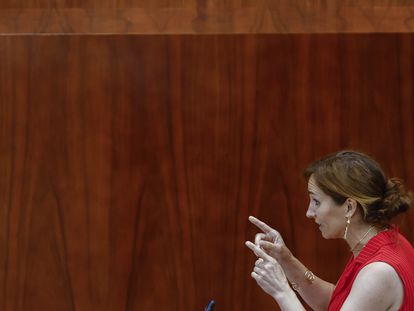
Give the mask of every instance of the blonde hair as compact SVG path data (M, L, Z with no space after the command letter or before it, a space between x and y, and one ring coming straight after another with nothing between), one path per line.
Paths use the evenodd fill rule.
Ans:
M315 162L308 166L304 173L305 178L308 179L312 176L319 188L328 195L332 197L337 204L343 204L347 198L355 199L362 211L364 220L369 223L384 227L388 227L392 218L398 214L406 211L411 206L411 193L406 191L402 181L397 178L387 179L381 168L377 162L367 155L356 151L342 151L325 157Z

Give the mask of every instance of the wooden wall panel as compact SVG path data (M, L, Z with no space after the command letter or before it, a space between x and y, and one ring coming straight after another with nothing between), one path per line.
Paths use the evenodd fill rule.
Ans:
M413 35L319 35L101 36L3 36L0 40L0 276L0 309L7 310L201 310L210 298L216 298L219 310L260 310L275 308L273 301L259 290L249 276L254 259L243 243L254 236L255 229L247 223L247 216L252 214L260 217L281 231L288 245L317 274L331 281L336 280L349 254L342 241L324 241L313 222L305 218L307 203L306 185L301 176L304 167L319 156L343 148L362 149L377 158L391 175L402 176L414 190L413 141ZM402 230L414 243L413 214L412 210L401 222Z
M77 0L3 0L0 6L0 8L48 8L52 7L67 8L105 8L109 7L124 8L146 8L150 7L171 8L199 7L214 8L222 8L226 9L235 8L266 6L271 6L276 4L289 5L299 10L306 9L311 10L326 9L330 11L334 11L339 8L346 6L378 8L379 7L408 7L414 4L411 0L364 0L360 1L352 0L342 0L344 1L334 0L301 1L295 0L291 1L281 0L266 1L262 0L214 0L210 1L200 0L83 0L85 1Z
M340 0L318 1L297 1L285 0L263 1L243 1L239 0L219 1L152 1L131 0L119 1L112 0L102 1L91 0L67 1L33 0L28 1L3 0L0 4L0 33L13 34L28 34L32 33L47 34L60 34L64 33L79 34L201 34L258 33L368 33L377 32L381 33L414 32L414 5L413 1L396 0L370 1Z

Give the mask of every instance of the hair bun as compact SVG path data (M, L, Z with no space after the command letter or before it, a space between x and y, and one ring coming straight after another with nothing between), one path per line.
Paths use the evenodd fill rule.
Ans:
M376 207L369 210L366 216L366 220L371 223L375 223L382 226L387 227L393 217L408 210L410 206L412 201L412 197L411 193L406 190L404 184L400 179L396 178L392 178L387 181L385 194L382 201L375 205Z
M407 211L410 206L412 201L412 197L411 193L407 192L403 183L400 179L396 178L390 178L387 182L385 195L383 201L383 212L384 216L390 219L399 214Z

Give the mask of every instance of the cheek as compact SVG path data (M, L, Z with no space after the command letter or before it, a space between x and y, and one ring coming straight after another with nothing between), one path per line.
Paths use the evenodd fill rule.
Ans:
M324 205L320 205L316 210L315 208L315 214L317 217L318 218L322 219L326 217L326 207L325 209Z
M329 206L323 205L322 205L317 209L316 214L316 216L320 224L324 225L324 227L328 227L332 226L335 222L336 218L333 214Z
M324 238L334 238L341 237L342 235L343 228L345 224L345 220L343 220L339 214L334 210L329 207L326 209L321 209L318 215L318 220L321 225L322 234ZM332 207L335 208L337 207Z

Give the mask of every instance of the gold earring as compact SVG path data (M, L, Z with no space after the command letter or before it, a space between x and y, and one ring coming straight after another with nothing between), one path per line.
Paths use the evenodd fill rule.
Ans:
M343 238L346 240L349 226L351 222L351 220L349 216L347 216L346 226L345 229Z

